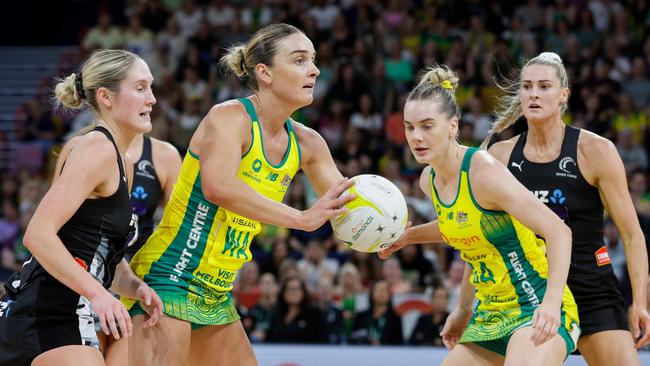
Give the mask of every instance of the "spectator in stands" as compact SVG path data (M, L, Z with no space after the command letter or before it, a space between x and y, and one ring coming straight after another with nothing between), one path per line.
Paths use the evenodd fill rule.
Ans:
M367 288L373 283L383 278L382 271L382 262L377 256L362 252L354 251L351 254L351 262L358 269L360 276L362 285Z
M123 36L119 27L113 25L112 22L111 15L107 12L104 11L100 12L97 26L91 28L85 36L82 42L82 46L86 52L89 52L96 49L104 49L119 48L123 42Z
M354 264L347 262L341 268L338 274L338 279L337 296L340 300L344 325L342 331L342 338L347 339L352 329L354 318L356 311L357 297L360 295L362 288L361 278L359 272Z
M392 295L409 293L411 290L411 286L410 282L406 281L403 276L400 261L396 258L390 258L382 263L382 273L384 281L388 284L391 294Z
M265 341L270 325L272 314L277 303L279 290L277 282L272 273L264 273L259 279L259 302L247 312L248 322L245 316L242 322L250 339L253 343Z
M168 50L167 54L169 58L168 63L173 72L176 73L181 57L185 52L187 44L186 39L182 33L177 20L175 17L170 17L167 22L165 29L157 35L157 41L158 47L164 47Z
M167 23L169 16L169 12L162 3L161 5L161 0L146 0L141 11L139 13L140 19L143 26L151 31L156 34L163 30Z
M647 191L647 175L646 171L640 170L636 170L630 173L628 183L629 192L637 214L643 220L650 220L650 197Z
M276 279L279 275L279 268L284 259L288 258L289 254L289 245L286 237L277 237L273 242L270 251L270 255L266 259L261 265L260 273L265 273L267 272L273 274Z
M172 121L173 133L171 141L182 154L187 150L190 140L200 122L201 122L202 116L199 107L199 101L195 99L186 99L182 113L178 116L176 120Z
M638 144L643 143L647 131L650 127L650 116L643 110L638 111L634 106L633 99L628 95L622 94L618 96L618 107L613 119L613 127L618 132L628 129L633 133L633 143Z
M334 82L326 95L323 103L326 107L333 99L341 100L344 104L344 112L349 115L356 110L358 101L362 95L370 92L370 89L365 79L359 71L355 69L354 65L350 63L346 63L339 66L338 72Z
M430 346L443 347L442 337L440 334L443 330L446 319L449 314L446 309L449 297L447 289L443 286L438 286L433 289L430 302L431 314L424 314L420 315L410 337L409 344L416 345L425 345Z
M473 140L478 141L482 141L487 137L492 121L491 116L483 111L482 106L482 102L480 98L476 96L472 96L466 103L467 111L463 113L461 118L463 123L468 123L473 125Z
M340 9L335 5L325 0L313 0L312 5L307 12L307 15L312 18L316 21L316 27L319 31L323 31L323 32L331 30L336 20L340 13Z
M328 258L323 242L316 239L310 240L305 249L303 258L297 262L298 269L302 279L304 280L307 288L310 293L316 290L320 282L323 278L334 279L339 268L339 263L334 259Z
M629 175L632 171L639 170L647 170L648 166L648 159L646 151L639 144L634 142L634 132L629 128L624 128L626 129L619 130L616 145L616 149L622 160L627 174Z
M650 81L647 74L647 66L642 56L638 56L632 59L632 66L631 79L623 83L623 91L633 99L634 105L637 110L641 110L650 106Z
M398 345L403 343L402 325L401 318L395 313L392 303L392 297L388 282L384 281L377 281L371 285L368 296L369 298L369 309L356 314L354 319L353 326L348 342L352 344L389 345Z
M411 292L424 292L424 289L434 284L434 279L438 277L435 272L432 263L424 257L422 246L407 246L400 251L397 256L401 265L403 276L410 285Z
M212 0L208 6L206 14L206 19L208 23L213 31L218 32L225 31L231 22L233 22L237 16L235 8L230 5L227 1L223 0Z
M154 41L155 41L153 33L149 29L142 27L141 18L136 14L134 14L129 17L129 22L128 26L123 33L124 46L141 57L148 63L155 56Z
M195 34L203 20L203 12L201 8L197 6L194 0L183 0L181 7L173 15L178 23L182 36L187 40Z
M348 119L344 113L344 109L343 102L338 99L333 99L330 103L326 112L322 116L319 122L319 130L331 148L335 149L339 147L346 127L348 123Z
M323 315L324 330L326 343L331 344L340 344L343 338L344 320L341 308L334 300L335 291L331 277L323 277L320 280L314 292L314 296L317 300L317 305Z
M287 279L295 277L300 277L300 271L298 270L297 261L293 258L284 258L278 268L278 279L280 283L284 283Z
M445 285L449 292L449 299L448 304L447 311L450 312L456 307L457 300L460 292L460 287L462 283L463 275L464 270L466 265L461 259L457 258L458 259L454 259L450 266L447 276L444 281Z
M349 121L350 125L364 132L372 134L379 134L377 133L383 129L383 119L380 113L377 112L373 104L373 100L370 94L362 94L358 102L359 110L351 114Z
M288 277L282 284L276 308L272 315L266 341L272 343L323 343L326 341L323 320L323 315L320 310L312 306L307 290L303 281L298 277Z
M258 0L252 0L247 2L246 6L241 9L240 16L241 25L249 29L258 29L272 23L273 11L266 1Z
M258 286L259 278L259 266L256 261L251 261L244 264L241 269L238 276L237 281L234 285L233 294L237 299L239 308L251 309L257 304L261 296L261 292Z

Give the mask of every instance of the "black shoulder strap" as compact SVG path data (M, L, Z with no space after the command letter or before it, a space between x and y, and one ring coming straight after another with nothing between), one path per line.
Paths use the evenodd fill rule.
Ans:
M116 152L116 157L121 177L126 177L124 168L121 156L120 155L119 150L112 135L111 134L105 127L101 126L97 126L92 130L94 131L98 131L103 133L110 140L114 147Z
M565 128L565 134L561 150L561 156L567 156L571 157L575 160L577 165L577 154L578 140L580 132L580 129L567 125Z
M153 163L152 149L152 145L151 138L148 136L143 135L143 146L141 155L140 160L148 160L152 162Z
M523 152L527 138L527 131L525 131L520 134L518 139L513 149L510 154L510 158L508 163L509 165L511 161L516 161L518 164L520 160L524 159Z

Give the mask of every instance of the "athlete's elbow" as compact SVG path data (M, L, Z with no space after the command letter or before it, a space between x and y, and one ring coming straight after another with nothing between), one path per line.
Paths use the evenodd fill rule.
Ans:
M23 237L23 245L26 249L32 253L34 253L37 247L38 243L42 241L39 237L40 233L37 230L31 229L28 227Z
M568 246L569 250L571 250L572 240L572 231L567 225L563 223L556 231L559 241L559 242L564 243L564 245Z
M225 185L221 184L215 184L203 188L203 193L205 198L212 203L221 206L225 204L232 195L232 194Z

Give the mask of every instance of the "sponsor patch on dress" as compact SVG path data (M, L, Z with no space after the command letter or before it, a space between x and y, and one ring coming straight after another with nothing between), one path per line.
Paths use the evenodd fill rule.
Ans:
M595 252L596 261L598 266L602 266L604 265L611 264L611 260L607 249L606 246L603 246Z

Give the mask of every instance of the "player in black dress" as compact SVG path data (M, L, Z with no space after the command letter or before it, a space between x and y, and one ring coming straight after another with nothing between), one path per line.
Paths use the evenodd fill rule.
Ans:
M68 143L61 152L52 186L41 201L26 230L23 243L34 255L25 264L20 272L12 276L6 284L7 295L0 301L0 365L103 365L104 361L100 352L96 330L118 337L131 335L132 325L126 309L107 289L111 287L116 292L139 300L151 316L147 325L154 325L162 313L162 304L155 292L135 276L122 258L130 235L135 234L135 224L129 199L130 163L123 155L133 138L151 129L149 113L155 100L150 87L152 76L145 62L133 53L120 50L101 50L92 54L78 75L72 74L57 84L55 91L58 102L69 108L91 107L96 114L96 125L92 130Z
M138 237L135 243L127 248L125 257L129 260L144 244L153 232L154 226L154 214L158 206L167 202L172 192L173 186L178 177L182 162L179 153L175 147L169 143L144 135L136 138L130 146L128 152L133 159L139 157L134 164L134 174L131 192L131 202L135 213L138 217Z
M143 135L135 138L128 149L129 156L136 161L133 166L134 172L131 190L131 202L134 212L138 217L138 236L134 243L126 248L124 257L128 262L146 242L153 232L154 226L154 214L157 208L168 201L179 174L182 162L178 151L172 144L147 136ZM128 343L126 339L117 340L110 336L100 337L100 341L105 360L107 366L120 366L128 363Z
M522 115L527 119L528 131L509 140L497 143L490 147L489 152L503 162L518 180L562 218L572 231L573 239L571 265L567 282L577 302L582 333L578 343L579 350L590 365L639 365L635 349L650 343L650 317L646 309L648 267L645 240L627 186L624 166L613 144L608 140L590 132L565 125L561 120L569 95L567 75L560 57L554 53L544 52L526 63L522 70L519 83L514 85L502 110L497 113L497 119L491 132L498 133L508 127ZM603 241L603 208L605 208L616 224L624 244L627 263L633 290L633 303L629 310L629 326L622 296L616 286L616 281L607 249Z

